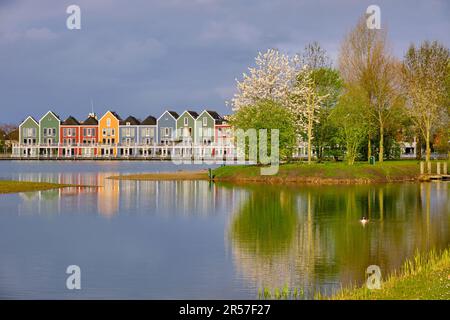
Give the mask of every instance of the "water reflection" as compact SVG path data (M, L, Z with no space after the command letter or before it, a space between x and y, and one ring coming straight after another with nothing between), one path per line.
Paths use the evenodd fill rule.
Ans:
M344 285L361 284L364 280L364 273L368 265L378 264L385 274L397 267L417 250L421 251L432 247L443 248L449 246L449 183L436 183L369 186L332 186L292 188L266 187L250 187L251 193L246 201L234 212L229 228L229 238L236 267L248 284L257 288L281 288L287 284L292 288L301 288L310 299L318 290L323 294L330 294ZM364 227L359 221L362 216L369 217L370 222Z
M211 182L197 181L120 181L107 178L118 174L111 172L100 172L96 174L85 174L81 173L71 174L49 174L29 173L16 175L15 179L21 181L37 181L79 185L79 186L44 191L20 193L20 197L24 200L19 206L19 214L59 214L69 211L98 213L106 217L111 217L119 213L145 212L153 214L160 212L167 212L187 216L206 216L215 215L219 206L223 206L233 202L233 191L221 188Z
M151 245L161 264L150 275L142 271L138 277L153 277L151 281L162 281L155 295L175 297L166 285L175 274L183 275L176 284L177 289L183 281L187 283L178 298L238 297L245 298L256 298L258 288L288 286L304 290L306 298L311 298L317 290L327 294L351 283L363 283L367 266L374 264L379 265L384 275L401 264L417 250L448 247L450 243L450 184L445 182L347 186L305 186L301 187L215 184L204 181L121 181L106 179L116 172L82 173L16 173L15 179L102 186L98 188L77 187L4 196L3 201L11 201L17 206L19 215L102 215L106 221L122 217L119 223L107 225L115 232L107 232L97 225L88 228L93 235L115 243L117 235L124 237L136 231L135 238L128 238L130 248L146 248ZM115 256L116 251L98 249L104 259L126 261L129 249L120 256ZM185 263L173 262L190 248L194 251L185 261L201 261L201 265L190 268ZM144 261L140 250L134 249L137 253L132 263L138 265ZM143 243L138 239L153 235L157 241ZM139 216L156 217L145 222L141 229ZM70 225L63 223L50 227L70 230ZM370 220L364 227L359 221L363 215ZM88 248L94 244L81 241L79 245ZM170 217L169 222L161 223L159 217ZM154 263L155 254L145 258ZM132 223L134 230L126 229L126 225ZM4 216L5 231L9 222ZM184 232L173 236L181 228ZM145 228L154 228L151 234ZM211 286L209 281L214 281L215 286ZM39 236L34 241L39 242Z

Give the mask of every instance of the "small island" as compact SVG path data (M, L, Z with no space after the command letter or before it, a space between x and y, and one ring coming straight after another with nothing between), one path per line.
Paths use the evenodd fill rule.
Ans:
M164 181L189 180L210 180L218 182L247 183L288 184L359 184L419 181L424 178L420 173L420 166L418 161L412 160L406 161L387 161L373 165L363 162L358 162L351 166L343 162L328 162L307 164L300 162L288 163L280 165L277 175L260 175L261 166L255 165L234 165L222 166L212 170L212 174L210 178L208 170L185 171L123 175L109 177L110 179L125 180L149 180L153 181L158 180Z
M0 180L0 194L18 193L23 192L45 191L46 190L56 189L70 187L78 187L78 185L64 184L54 183L42 182L22 181L4 180Z

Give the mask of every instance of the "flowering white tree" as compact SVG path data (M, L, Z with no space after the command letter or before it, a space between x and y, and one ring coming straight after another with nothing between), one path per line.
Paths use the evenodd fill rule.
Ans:
M293 58L274 49L269 49L264 53L259 52L255 59L256 67L250 67L248 74L244 72L242 81L236 80L237 84L237 92L231 102L233 111L237 111L244 106L250 105L262 100L271 100L286 106L289 100L290 93L296 82L296 78L300 69L300 59L296 54Z
M312 151L313 125L319 123L319 111L328 95L320 95L318 91L312 75L314 71L306 65L304 65L302 70L297 77L297 81L290 94L288 107L291 111L294 117L298 138L301 134L306 132L308 144L308 163L310 164L312 160Z
M260 52L255 59L256 67L249 68L249 74L244 73L242 82L237 80L237 92L231 102L233 111L236 112L245 113L245 107L256 104L260 101L270 100L280 104L289 110L295 123L294 122L298 140L306 132L308 143L308 163L311 163L311 147L313 136L313 125L319 122L318 111L327 95L319 95L312 73L315 71L306 65L302 66L300 57L297 55L291 57L274 49L270 49L263 53Z

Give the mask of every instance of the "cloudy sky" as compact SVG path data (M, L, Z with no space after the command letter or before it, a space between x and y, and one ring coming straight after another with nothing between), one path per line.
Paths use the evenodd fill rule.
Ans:
M337 55L340 41L371 3L381 6L382 27L387 28L393 52L400 57L411 42L418 43L425 39L436 39L450 47L450 0L398 0L394 1L336 0L143 0L130 1L110 0L0 0L0 123L21 122L29 113L39 119L47 109L53 109L63 118L73 115L83 120L90 111L92 98L95 110L99 115L108 109L115 110L124 117L130 114L143 118L150 114L157 116L167 107L177 111L208 108L224 113L230 112L225 103L234 93L235 82L252 62L258 51L274 48L293 54L302 50L311 41L319 41L334 59ZM66 25L66 9L71 3L81 7L81 30L67 30Z

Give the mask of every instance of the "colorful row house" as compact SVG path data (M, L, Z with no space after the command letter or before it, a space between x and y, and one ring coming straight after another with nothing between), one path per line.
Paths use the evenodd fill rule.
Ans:
M209 110L205 110L199 114L195 111L187 110L180 115L174 111L165 111L158 119L150 115L142 121L133 116L122 119L115 111L108 111L99 119L92 113L83 121L79 121L71 115L62 122L56 113L49 111L38 121L29 115L19 126L19 144L13 148L13 156L26 157L112 157L142 157L165 156L170 155L176 145L185 146L186 150L179 153L185 155L192 155L196 146L213 146L218 143L222 145L233 143L230 136L231 128L217 112Z

